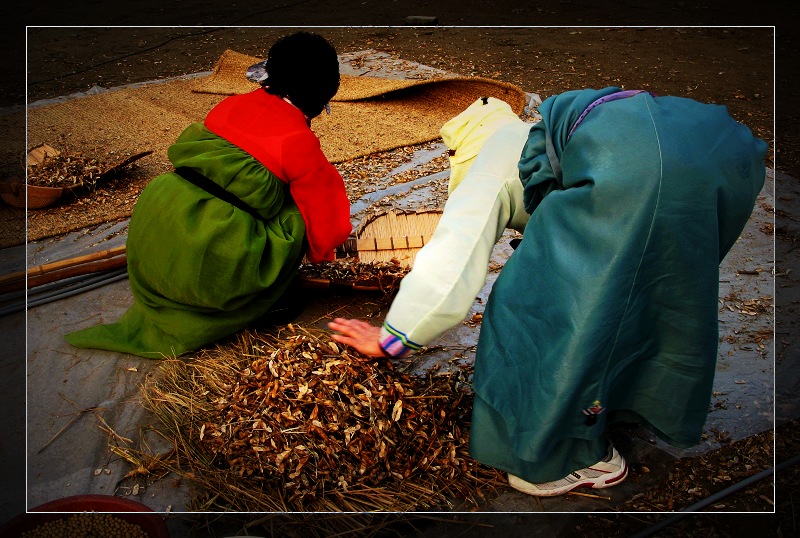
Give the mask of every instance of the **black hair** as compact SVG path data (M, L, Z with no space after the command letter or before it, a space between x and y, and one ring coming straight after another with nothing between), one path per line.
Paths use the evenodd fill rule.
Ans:
M309 118L317 117L338 90L340 81L338 57L335 48L322 36L307 32L299 32L280 38L269 50L266 66L268 78L265 82L267 92L282 97L286 97Z

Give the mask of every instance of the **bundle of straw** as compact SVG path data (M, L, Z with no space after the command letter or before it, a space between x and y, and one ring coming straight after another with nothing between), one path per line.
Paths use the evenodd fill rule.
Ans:
M176 449L175 472L196 483L200 492L190 509L205 511L288 512L406 512L445 506L456 500L476 507L485 496L482 489L502 484L501 474L472 460L467 453L471 398L464 372L422 377L399 372L388 360L368 359L338 345L322 330L289 325L272 334L241 332L237 344L211 348L190 361L164 361L164 375L144 387L145 404L159 417Z

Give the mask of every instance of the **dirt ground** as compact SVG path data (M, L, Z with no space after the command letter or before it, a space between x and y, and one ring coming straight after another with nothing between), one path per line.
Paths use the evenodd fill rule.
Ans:
M340 53L374 48L408 60L465 75L479 75L514 83L544 98L571 89L615 85L628 89L641 88L660 94L677 95L726 105L734 118L748 125L758 137L772 142L774 131L773 28L482 28L402 27L398 28L321 28L316 30L330 40ZM263 58L274 39L288 31L283 28L210 28L76 29L29 28L28 64L41 67L31 73L28 83L28 102L87 90L94 85L109 87L130 83L210 70L225 48ZM775 159L771 153L768 165Z
M478 75L514 83L544 98L571 89L614 85L629 89L635 88L727 105L732 115L770 143L767 165L799 178L800 164L795 135L781 132L776 145L775 88L788 74L775 69L775 29L751 27L583 27L594 18L582 5L573 27L520 28L508 27L447 27L443 25L475 24L453 15L445 18L436 6L425 3L413 9L385 1L381 21L396 27L327 27L314 30L330 39L340 53L371 49L387 52L397 57L464 75ZM85 91L95 85L108 87L209 70L225 49L262 57L275 38L290 31L285 28L259 27L188 27L110 28L28 28L28 102ZM745 444L733 443L708 456L678 464L675 478L694 482L711 492L720 490L719 472L724 464L732 484L772 464L772 454L762 446L772 444L771 431ZM789 495L780 496L776 503L770 478L725 499L726 511L779 511L770 524L780 524L786 537L794 530L794 508ZM186 24L274 25L293 20L293 6L285 7L279 20L270 9L245 16L219 13L210 2L199 2ZM627 536L646 525L647 517L599 515L580 523L574 535ZM691 517L673 527L676 536L741 536L741 520ZM504 11L495 24L547 24L547 10L519 6ZM779 431L778 462L794 455L800 446L800 429L793 421ZM667 484L637 502L670 503L670 511L690 505L692 499L674 499L674 484ZM407 15L439 15L440 26L406 27L402 22ZM795 472L780 474L777 487L796 492L798 483ZM346 24L346 10L331 2L318 2L317 7L330 15L339 8L339 24ZM797 121L796 104L782 100L782 118ZM629 15L624 24L636 24L635 16ZM13 91L0 99L15 100ZM478 2L461 2L477 9ZM763 518L748 519L762 526ZM169 15L170 6L159 9Z

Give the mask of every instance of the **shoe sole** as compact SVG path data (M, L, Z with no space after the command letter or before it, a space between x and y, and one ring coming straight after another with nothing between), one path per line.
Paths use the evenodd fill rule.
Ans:
M609 477L603 480L604 477L598 477L588 481L575 483L563 488L546 491L544 490L533 490L520 486L518 487L510 483L509 484L512 488L532 496L547 497L560 496L580 487L595 489L605 489L616 485L625 480L628 474L627 460L623 462L624 467L621 474Z

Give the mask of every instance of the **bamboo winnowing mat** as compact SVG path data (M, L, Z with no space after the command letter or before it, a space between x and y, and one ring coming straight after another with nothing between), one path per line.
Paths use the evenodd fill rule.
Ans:
M362 223L355 235L361 240L374 239L374 248L359 248L358 256L361 263L382 262L389 262L396 259L402 267L412 267L417 253L431 238L442 215L441 210L411 212L389 211L376 215Z
M28 111L28 147L46 143L59 149L68 149L90 155L127 155L152 150L153 154L138 161L139 175L150 178L172 169L165 152L189 123L203 120L208 111L228 95L250 91L259 87L245 78L246 68L261 59L227 50L220 58L211 74L204 77L184 78L95 94L33 108ZM408 80L397 78L345 76L331 106L331 115L322 114L312 122L312 128L319 138L324 152L331 162L338 163L379 152L438 139L441 126L481 96L491 96L505 100L520 115L526 104L524 91L509 83L474 77L447 77ZM102 200L84 199L80 205L69 203L28 214L28 240L38 240L129 216L136 198L127 196L114 202L114 207L92 210L92 206L107 203Z

